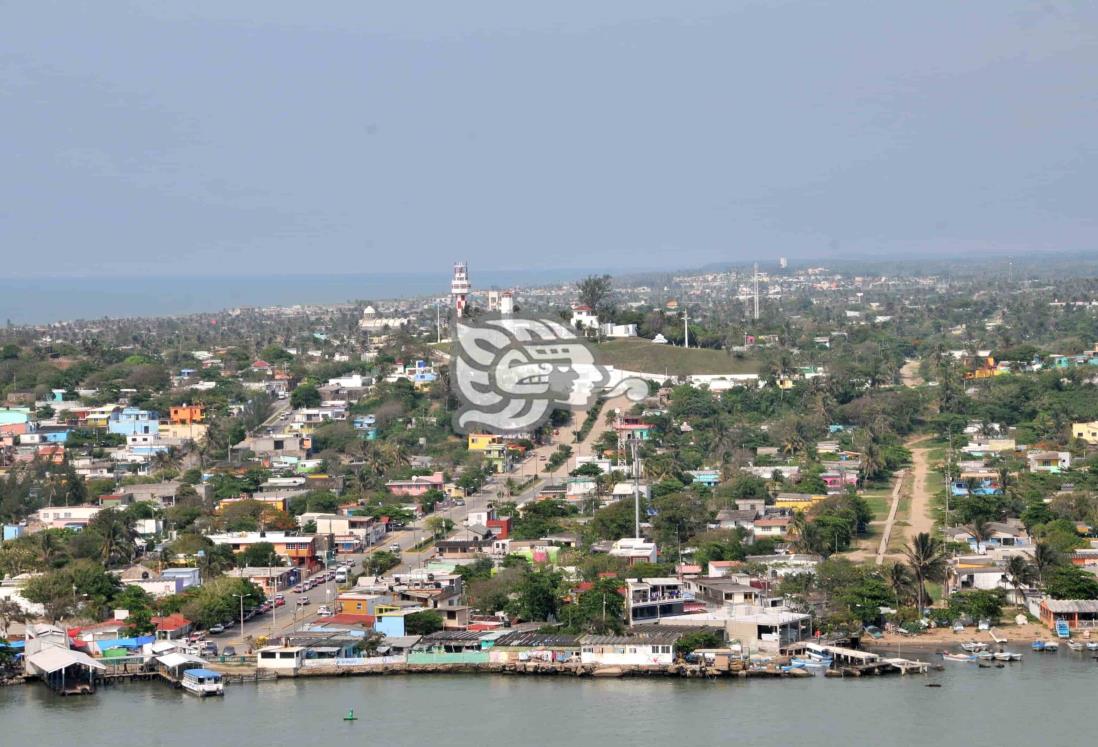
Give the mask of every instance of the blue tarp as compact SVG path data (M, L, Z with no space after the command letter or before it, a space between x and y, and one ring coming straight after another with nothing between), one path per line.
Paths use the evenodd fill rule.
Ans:
M198 677L218 679L222 677L222 673L211 670L200 668L184 670L183 674Z
M96 644L101 651L103 651L114 648L139 648L145 644L154 642L156 637L150 636L143 636L135 638L123 638L112 640L105 640L97 641Z
M25 641L7 641L6 643L2 644L4 647L16 650L22 650L25 646Z

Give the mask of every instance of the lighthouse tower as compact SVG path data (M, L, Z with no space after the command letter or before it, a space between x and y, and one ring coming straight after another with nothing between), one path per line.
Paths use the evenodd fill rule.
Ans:
M454 305L458 319L462 317L467 304L467 297L471 289L471 287L468 279L467 266L466 262L459 262L454 264L451 286L451 294L454 300Z

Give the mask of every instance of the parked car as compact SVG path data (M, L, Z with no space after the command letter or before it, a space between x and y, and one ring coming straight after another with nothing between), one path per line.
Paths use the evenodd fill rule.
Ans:
M274 600L274 607L278 607L285 606L286 602L285 598L281 594Z
M297 606L305 606L309 604L309 597L306 595L302 595L304 596L299 597L297 601Z
M298 593L302 593L305 589L303 585L299 584L294 587L293 588L293 592Z
M216 644L211 641L205 641L199 649L199 656L218 656L218 649Z
M401 553L401 548L399 544L393 543L388 548L390 552L397 553Z
M465 506L465 500L461 498L458 498L454 500L454 505L459 507L464 506Z
M236 656L237 654L234 646L230 645L226 645L223 649L221 653L222 656Z
M330 616L335 615L333 611L328 605L323 605L318 608L317 613L318 616Z
M222 633L225 631L225 627L220 624L215 624L209 628L208 632L212 635L217 635Z

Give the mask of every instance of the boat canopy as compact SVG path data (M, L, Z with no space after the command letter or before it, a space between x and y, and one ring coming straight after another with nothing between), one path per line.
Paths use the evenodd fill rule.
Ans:
M193 677L207 679L219 679L222 677L222 673L212 670L201 668L193 669L184 670L183 675Z

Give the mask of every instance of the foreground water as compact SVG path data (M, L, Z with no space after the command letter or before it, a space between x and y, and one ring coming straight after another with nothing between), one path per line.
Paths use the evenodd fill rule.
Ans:
M669 679L602 680L505 676L436 675L301 680L230 686L224 698L200 700L158 683L138 683L104 689L92 697L59 698L40 686L0 688L0 746L17 747L57 744L90 747L129 745L200 746L305 745L544 745L548 744L647 745L766 744L772 746L858 744L897 745L1057 745L1089 742L1094 721L1098 663L1078 654L1029 655L1023 663L996 670L952 663L944 672L921 676L850 679L765 680L704 682ZM352 707L361 720L349 724L341 718Z

